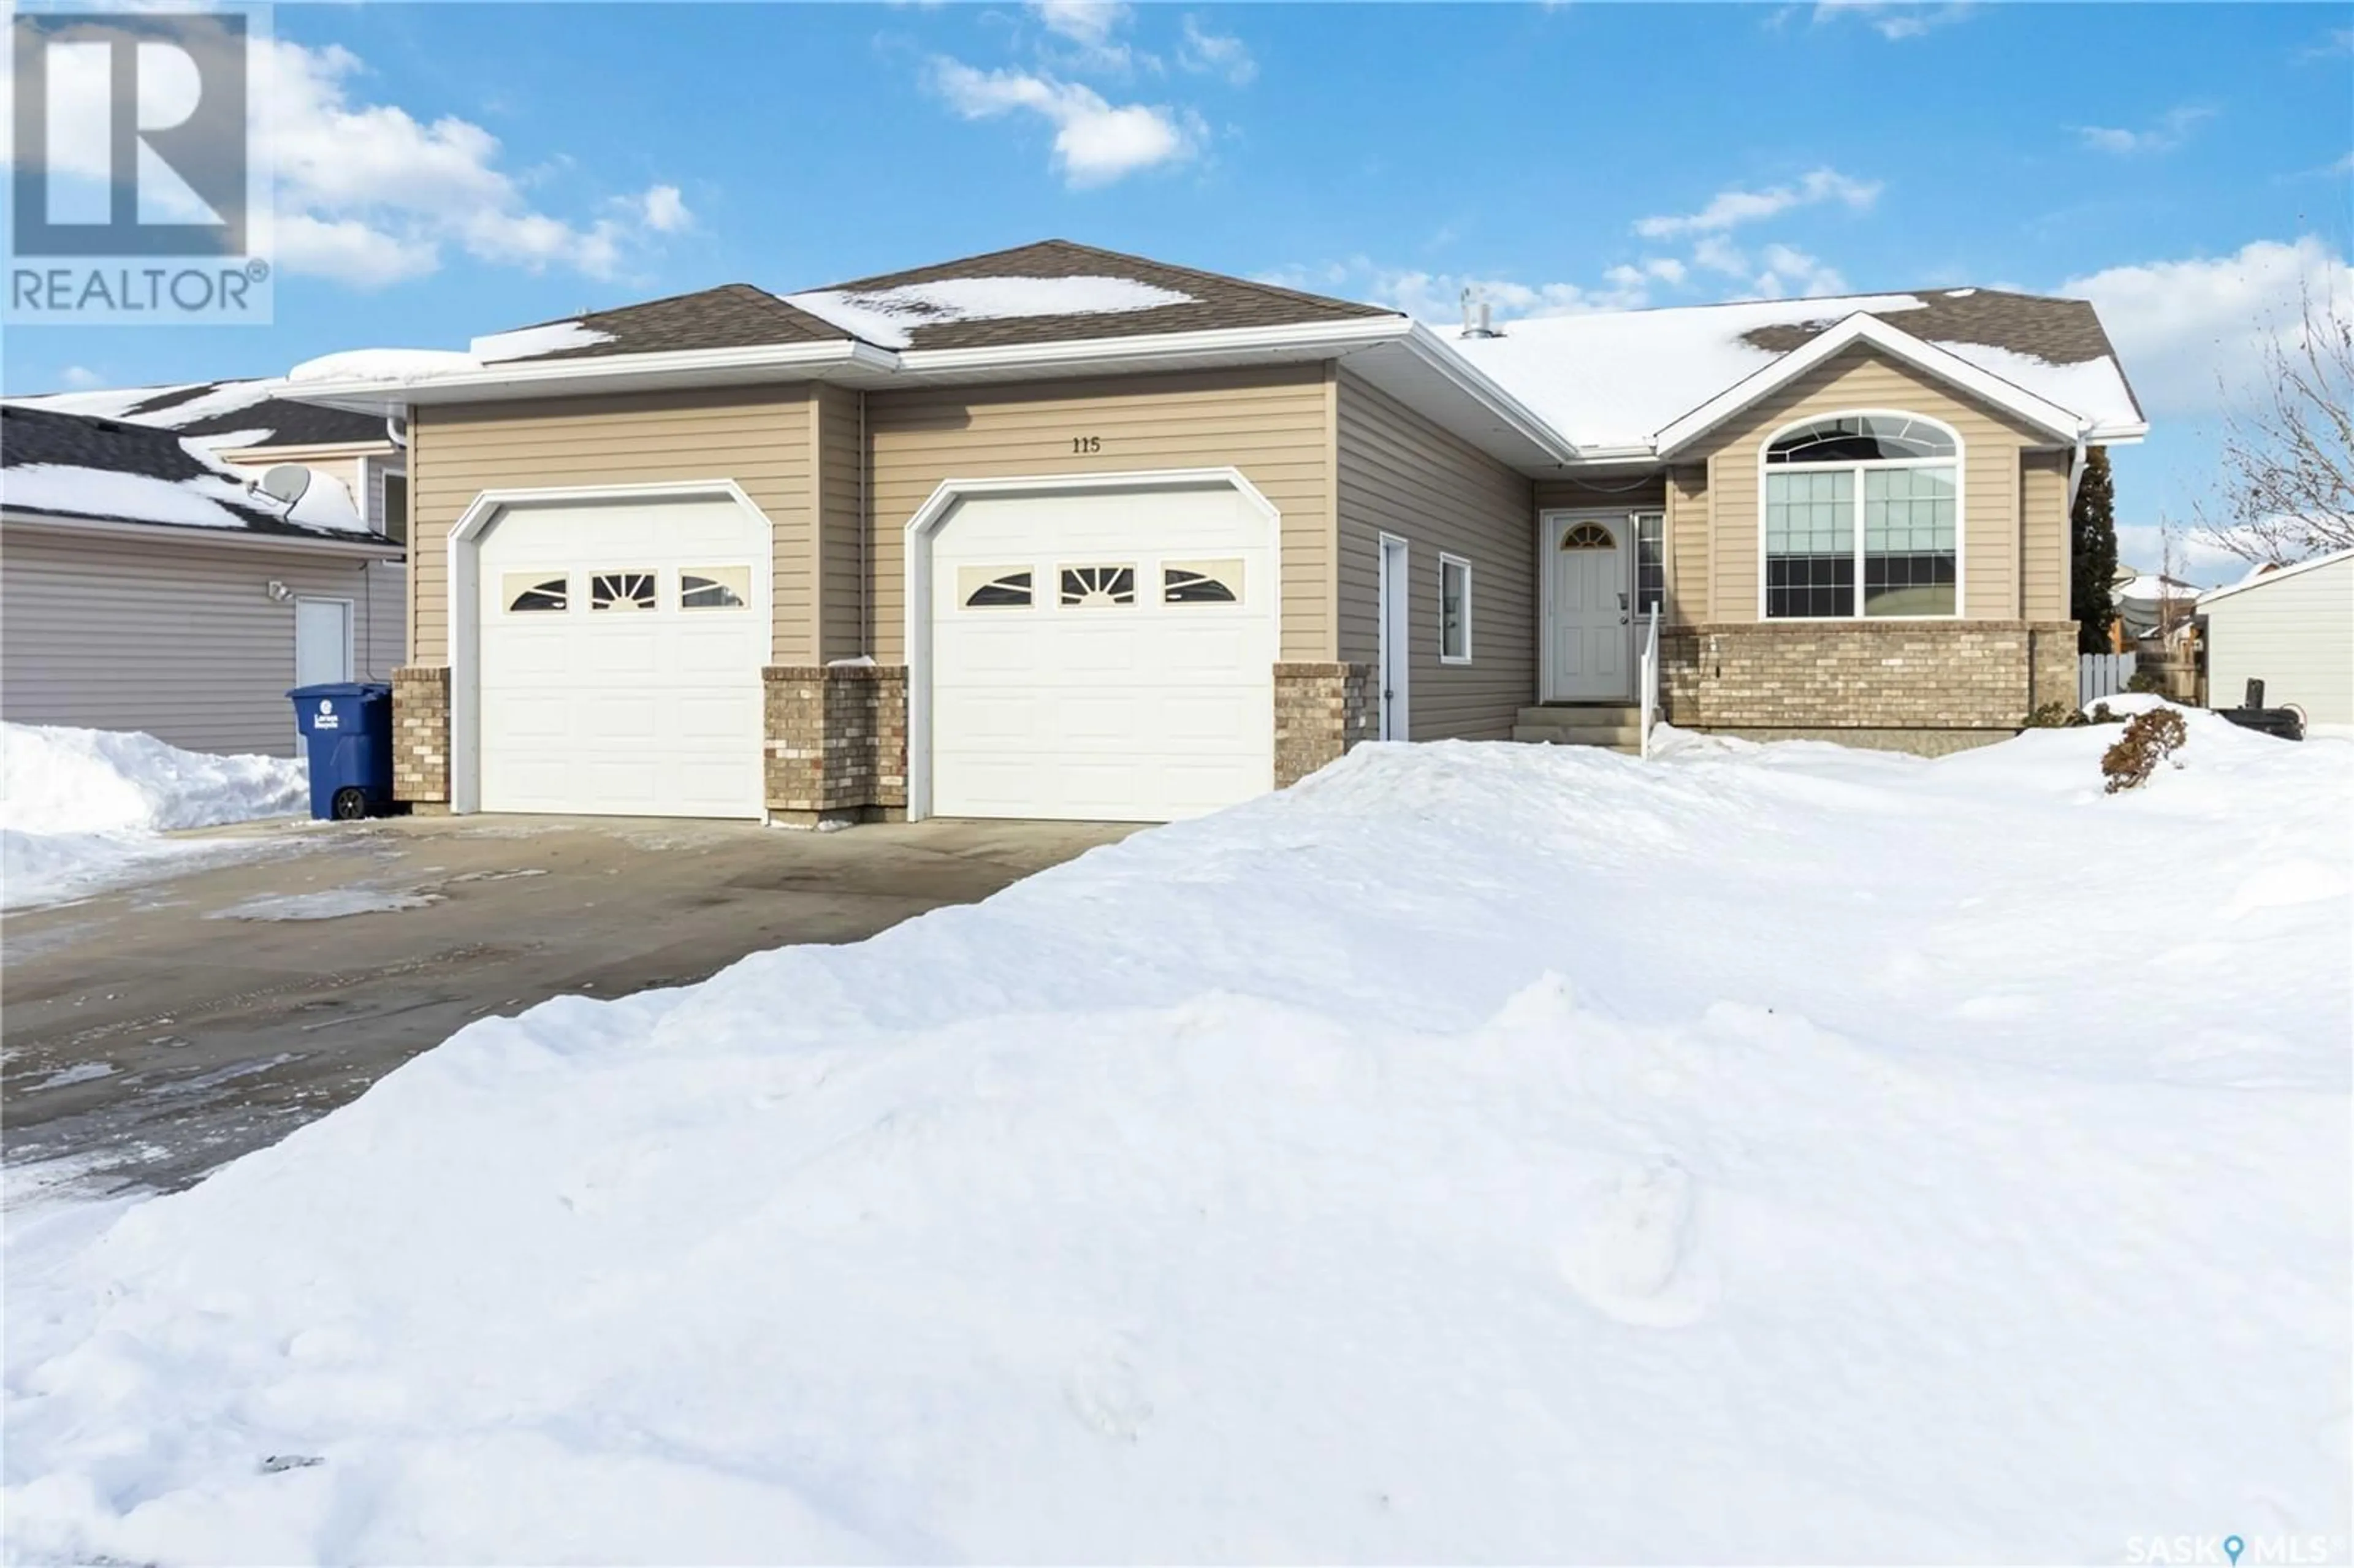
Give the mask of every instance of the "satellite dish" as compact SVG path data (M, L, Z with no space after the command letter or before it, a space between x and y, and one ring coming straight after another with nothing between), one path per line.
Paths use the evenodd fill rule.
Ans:
M298 503L313 481L313 470L300 464L277 464L268 469L259 481L258 490L289 507Z

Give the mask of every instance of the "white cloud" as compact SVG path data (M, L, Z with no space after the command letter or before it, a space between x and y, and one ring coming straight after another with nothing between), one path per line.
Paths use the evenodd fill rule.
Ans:
M1723 275L1746 277L1750 271L1749 260L1745 252L1720 235L1708 235L1700 239L1694 247L1693 259L1696 265Z
M59 374L58 379L63 388L69 390L83 390L94 388L106 385L105 379L97 372L80 365L72 365L65 367Z
M1258 66L1245 43L1237 37L1210 33L1203 28L1197 17L1188 13L1182 20L1182 37L1178 55L1179 65L1187 71L1221 76L1235 87L1246 85L1255 79Z
M1760 255L1766 270L1753 280L1752 286L1760 296L1773 298L1840 294L1848 291L1848 285L1841 273L1812 256L1785 244L1776 243L1766 246Z
M651 234L675 232L690 217L675 186L663 185L610 203L604 216L578 222L540 210L528 199L521 181L500 165L504 150L495 135L455 115L421 122L397 105L356 101L353 85L366 71L358 58L337 45L316 48L273 39L258 59L255 94L278 179L277 220L281 265L295 272L328 276L362 287L376 287L437 270L446 245L482 261L537 270L561 267L598 278L614 277Z
M1196 114L1162 106L1113 105L1089 86L1014 69L983 71L950 58L938 58L932 63L932 85L951 108L970 121L1020 111L1036 114L1055 127L1054 159L1069 186L1080 188L1108 184L1141 170L1185 162L1197 155L1207 131Z
M1933 30L1967 19L1978 7L1965 0L1944 4L1892 4L1885 0L1819 0L1812 14L1815 25L1850 19L1861 22L1889 41L1901 41L1923 36Z
M2168 151L2183 144L2198 123L2214 116L2216 110L2206 106L2182 105L2169 111L2152 125L2140 131L2096 126L2073 126L2084 147L2121 155Z
M1686 215L1656 216L1641 218L1634 225L1636 234L1649 238L1671 238L1687 234L1716 233L1774 217L1795 208L1835 201L1853 210L1869 209L1883 187L1879 182L1860 181L1826 167L1809 171L1796 183L1757 190L1733 188L1720 192L1698 212Z
M2321 240L2308 235L2293 243L2253 241L2230 256L2118 266L2065 281L2058 291L2093 301L2146 410L2156 419L2211 416L2260 379L2267 344L2296 341L2306 298L2337 302L2338 309L2354 315L2354 270Z
M1650 276L1672 286L1681 286L1688 275L1688 269L1684 263L1675 258L1649 258L1644 264L1644 270Z
M1078 44L1102 47L1129 15L1129 6L1116 0L1031 0L1030 10L1049 31Z

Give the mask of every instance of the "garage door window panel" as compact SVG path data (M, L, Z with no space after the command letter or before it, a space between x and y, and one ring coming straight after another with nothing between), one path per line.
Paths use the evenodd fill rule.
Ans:
M1061 602L1065 607L1080 608L1129 607L1135 605L1135 567L1131 565L1102 565L1093 566L1063 567L1059 572Z
M569 607L568 578L565 576L536 572L504 573L502 579L502 601L506 612L519 614L565 612Z
M686 567L679 575L679 601L682 609L692 610L748 609L750 596L750 568L747 566Z
M1244 588L1243 562L1235 560L1167 562L1162 568L1162 602L1174 605L1232 604L1241 602Z
M967 567L959 569L959 604L968 609L1029 608L1034 602L1033 572L1027 567Z
M658 601L655 572L648 570L626 570L591 574L589 591L589 608L593 611L657 609Z

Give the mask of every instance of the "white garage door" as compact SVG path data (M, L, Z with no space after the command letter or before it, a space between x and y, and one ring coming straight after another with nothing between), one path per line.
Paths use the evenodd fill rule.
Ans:
M766 525L728 501L515 507L492 524L479 541L479 803L482 810L663 816L758 817L764 810L761 673L769 648Z
M931 808L938 815L1161 821L1198 815L1272 788L1272 689L1277 601L1272 521L1229 487L975 498L962 503L932 535Z

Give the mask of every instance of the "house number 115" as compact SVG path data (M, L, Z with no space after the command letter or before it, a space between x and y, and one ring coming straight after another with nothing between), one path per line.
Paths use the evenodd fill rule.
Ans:
M1099 436L1089 435L1086 436L1075 436L1071 438L1071 450L1075 455L1097 454L1101 449L1101 440Z

